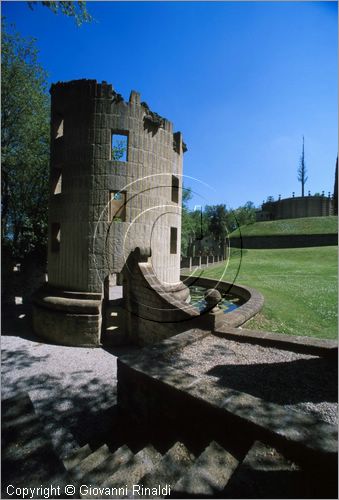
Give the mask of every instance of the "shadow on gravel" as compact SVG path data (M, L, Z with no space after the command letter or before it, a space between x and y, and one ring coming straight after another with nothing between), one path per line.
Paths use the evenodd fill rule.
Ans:
M52 372L49 364L57 362L45 351L39 355L39 350L50 343L39 341L32 331L29 324L29 307L22 305L15 305L4 311L3 334L33 341L35 344L23 343L14 349L2 348L2 396L3 400L25 393L29 395L34 405L34 409L40 421L42 431L52 439L54 448L60 456L65 457L76 447L89 444L93 450L106 442L112 450L127 442L135 450L140 449L144 442L140 437L138 429L128 429L124 421L119 418L116 402L117 382L112 364L112 376L108 380L95 376L95 370L84 370L79 363L71 373L65 374L62 369ZM138 350L134 347L105 348L104 350L112 355L112 363L114 363L114 357ZM89 355L97 349L89 350L83 355Z
M218 385L234 389L262 398L267 401L283 405L304 402L320 402L324 401L337 402L337 391L338 369L336 364L323 358L311 358L279 363L268 363L245 365L218 365L209 370L207 374L217 378Z
M34 342L33 344L21 342L16 348L7 348L3 346L1 355L2 367L2 399L14 397L20 393L28 393L32 400L35 410L46 433L51 436L55 448L63 456L75 447L89 442L93 444L100 443L113 428L112 417L115 413L116 395L116 380L112 367L112 376L109 381L95 376L95 371L82 369L81 365L73 372L66 374L61 370L50 370L50 363L56 363L56 359L52 360L46 351L39 353L48 343L37 338L33 332L30 323L30 307L26 305L15 305L6 308L2 312L2 325L3 335L17 337Z
M59 453L64 456L76 446L89 443L94 446L104 441L107 435L114 430L114 426L116 395L116 384L106 383L95 377L89 378L89 372L85 370L79 370L64 380L62 374L57 376L42 372L35 375L25 376L20 376L20 371L34 364L48 361L49 356L37 357L22 349L15 352L4 352L2 357L3 361L3 377L6 377L6 373L13 370L17 371L17 378L11 382L10 387L3 390L3 397L12 397L21 392L27 392L31 397L34 404L34 409L39 417L46 434L52 436L54 446Z

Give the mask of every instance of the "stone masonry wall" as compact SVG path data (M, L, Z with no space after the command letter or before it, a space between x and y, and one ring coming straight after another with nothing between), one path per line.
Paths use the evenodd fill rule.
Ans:
M185 147L180 133L173 134L172 123L152 112L145 103L141 103L139 94L133 91L127 103L110 86L90 79L52 85L52 142L51 175L50 232L48 271L51 285L61 288L94 292L102 292L104 279L111 273L120 273L131 250L139 246L151 248L153 269L160 281L173 284L179 282L180 265L182 158ZM126 198L125 220L111 220L109 202L113 192L122 192ZM112 133L127 136L127 161L112 160ZM171 246L171 228L176 228L176 244ZM173 175L178 183L177 196L173 197ZM60 229L60 243L56 242L58 229ZM62 175L61 189L57 181Z
M236 237L230 239L231 248L236 248L259 249L264 248L268 249L272 248L289 248L327 246L338 245L338 234L312 234L310 235L283 235L261 236L249 236L240 238Z
M49 283L53 286L62 287L75 290L87 290L89 282L88 265L87 237L89 213L89 196L93 147L89 137L91 119L94 109L91 85L85 82L79 84L57 85L51 87L52 101L50 188L49 225L48 271ZM60 225L60 243L58 250L56 241L57 235L52 233L58 224Z
M332 215L333 211L333 202L331 198L323 196L306 196L302 197L295 197L278 200L276 201L263 203L261 211L258 211L256 215L257 221L266 220L272 220L296 218L327 216Z

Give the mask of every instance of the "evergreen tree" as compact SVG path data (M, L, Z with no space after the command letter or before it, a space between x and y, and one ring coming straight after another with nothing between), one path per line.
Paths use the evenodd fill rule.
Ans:
M305 164L304 145L304 135L303 137L302 154L300 159L300 163L298 169L298 181L301 182L302 190L302 197L304 197L304 188L305 184L308 179L308 177L306 175L307 170Z

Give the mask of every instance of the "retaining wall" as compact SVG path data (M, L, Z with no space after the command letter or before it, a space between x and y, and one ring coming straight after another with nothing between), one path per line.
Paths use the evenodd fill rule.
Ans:
M200 376L194 376L176 367L170 354L177 350L205 338L208 332L197 329L193 329L136 354L125 355L118 359L118 403L121 411L133 420L133 425L146 425L154 434L154 438L165 427L177 438L197 440L206 437L220 441L236 439L238 444L249 439L259 439L279 449L291 459L308 466L314 467L317 472L321 466L321 474L327 474L330 483L337 475L337 428L303 412L292 411L280 405L228 387L223 387ZM332 342L318 341L314 347L331 350L335 347ZM312 339L308 339L303 348L305 352L313 353ZM295 346L289 343L286 335L287 350L294 350ZM282 348L283 340L279 338L279 348ZM262 332L263 340L268 333ZM295 351L300 352L300 344Z
M278 248L293 248L302 247L325 246L333 246L338 244L338 234L311 234L309 235L284 235L262 236L247 236L230 238L230 243L231 247L239 248L258 249L265 248L269 249Z

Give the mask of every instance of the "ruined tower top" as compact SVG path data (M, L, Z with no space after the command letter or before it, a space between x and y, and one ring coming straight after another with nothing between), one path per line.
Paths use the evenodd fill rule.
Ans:
M104 281L108 275L120 273L131 250L137 247L150 248L155 273L162 282L170 283L179 282L181 216L182 156L186 149L180 132L173 133L173 124L149 108L147 103L141 101L139 92L131 91L128 102L106 82L82 79L68 82L59 82L51 86L52 125L49 272L50 282L55 286L83 291L100 292Z

